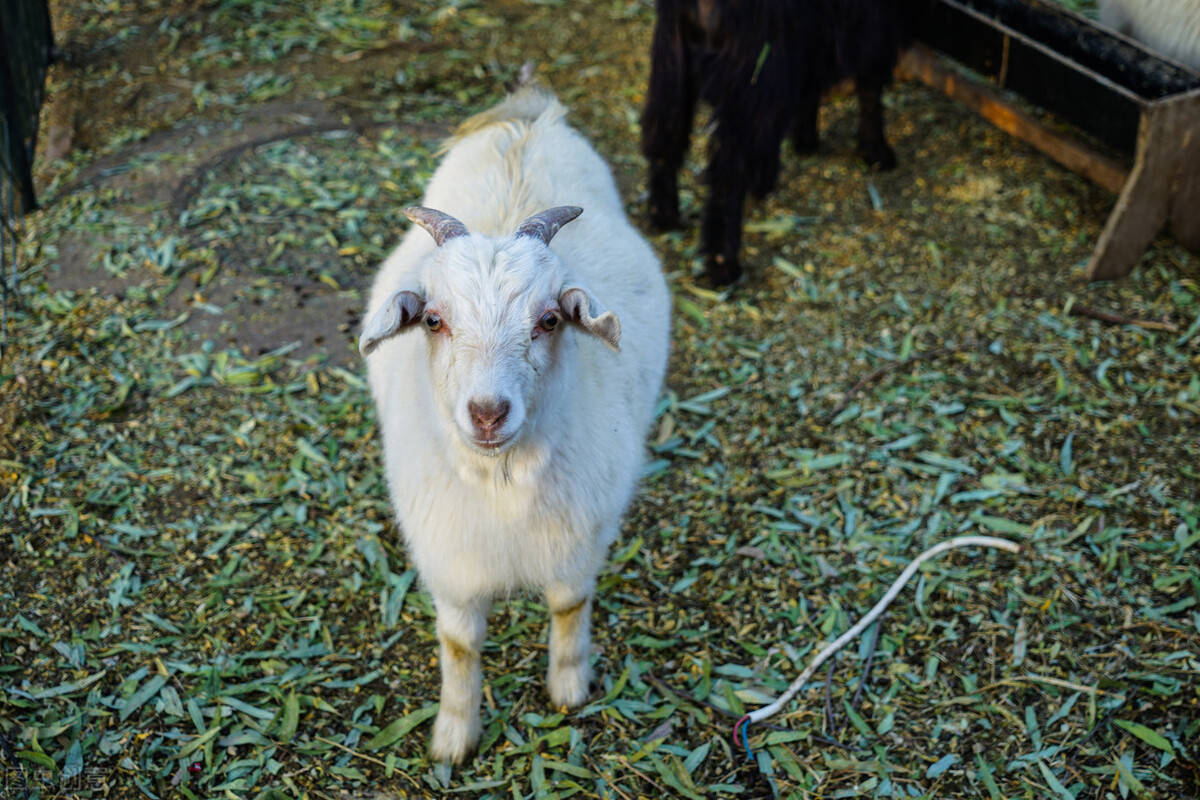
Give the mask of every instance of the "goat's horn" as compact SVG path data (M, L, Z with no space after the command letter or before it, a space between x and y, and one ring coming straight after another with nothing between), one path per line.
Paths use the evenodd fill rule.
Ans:
M580 215L583 211L582 207L572 206L558 206L540 212L526 219L519 225L516 234L539 238L542 242L548 245L560 228Z
M431 208L420 206L414 206L403 209L403 215L429 232L439 247L449 239L469 234L466 226L460 221L452 216L445 213Z

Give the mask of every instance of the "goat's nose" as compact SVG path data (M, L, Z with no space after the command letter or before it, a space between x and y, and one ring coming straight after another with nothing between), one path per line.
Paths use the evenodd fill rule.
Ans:
M507 399L490 398L482 401L473 400L469 401L468 408L472 421L476 428L482 432L489 432L502 425L512 407Z

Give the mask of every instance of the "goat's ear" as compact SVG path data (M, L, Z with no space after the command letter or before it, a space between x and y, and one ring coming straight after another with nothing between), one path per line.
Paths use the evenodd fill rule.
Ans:
M559 297L560 309L565 319L598 338L614 350L619 350L621 327L618 317L611 311L601 309L593 296L585 289L578 287L571 287L563 290Z
M359 341L359 349L364 356L373 351L378 344L419 320L424 309L425 301L421 296L411 291L403 290L395 292L365 323Z

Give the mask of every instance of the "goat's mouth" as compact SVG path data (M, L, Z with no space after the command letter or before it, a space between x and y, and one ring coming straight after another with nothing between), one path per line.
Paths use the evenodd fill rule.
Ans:
M514 436L510 435L508 436L495 436L487 438L470 437L470 443L480 450L490 455L498 454L501 450L513 440Z

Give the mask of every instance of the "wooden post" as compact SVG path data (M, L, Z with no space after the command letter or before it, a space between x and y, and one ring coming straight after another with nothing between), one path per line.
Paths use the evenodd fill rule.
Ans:
M1124 277L1132 271L1147 247L1169 222L1182 245L1194 249L1200 246L1200 94L1200 90L1149 104L1143 113L1140 121L1135 163L1089 262L1087 276L1088 280L1109 280Z
M1179 166L1172 188L1171 228L1174 236L1180 244L1194 252L1200 253L1200 91L1189 93L1190 105L1182 110L1179 150Z

